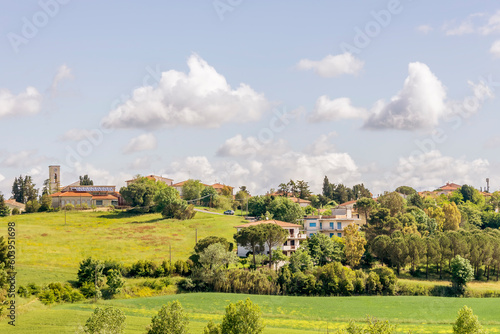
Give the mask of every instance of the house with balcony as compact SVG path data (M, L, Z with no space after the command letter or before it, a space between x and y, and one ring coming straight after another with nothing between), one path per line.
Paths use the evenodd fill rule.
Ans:
M300 225L290 223L276 220L261 220L240 225L235 227L239 231L242 229L262 224L275 224L281 227L286 230L288 235L286 240L284 244L280 247L286 256L290 256L293 252L301 246L301 242L305 241L307 237L300 230L302 226ZM238 245L237 248L237 253L239 257L246 257L248 253L252 251L251 249ZM269 249L267 245L264 245L263 249L259 249L259 253L267 254L269 253Z
M311 236L318 233L321 233L331 237L335 236L340 237L344 237L344 229L351 224L355 224L359 227L365 223L358 215L351 210L346 208L339 208L335 209L332 209L332 215L322 215L308 216L304 217L304 231L307 236Z

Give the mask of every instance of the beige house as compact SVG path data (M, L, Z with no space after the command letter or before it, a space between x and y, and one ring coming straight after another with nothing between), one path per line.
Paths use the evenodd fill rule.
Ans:
M61 208L68 204L71 204L75 206L80 206L85 205L89 208L93 206L100 207L105 207L113 205L115 206L118 205L118 198L115 196L109 194L105 195L93 195L89 193L83 192L60 192L50 195L52 198L52 206Z
M4 201L7 206L8 207L12 210L11 211L15 208L17 208L20 212L24 212L25 210L25 204L18 202L13 199L9 199Z
M321 215L317 216L308 216L304 217L304 228L306 235L311 236L317 233L321 233L331 237L335 236L340 237L344 237L344 230L348 225L353 224L360 226L364 224L364 220L361 219L358 214L353 214L352 210L343 208L332 210L332 215L324 216Z
M263 220L261 221L251 222L234 227L239 231L244 228L257 225L264 224L275 224L288 231L288 236L286 241L281 247L284 254L288 256L292 254L295 250L299 248L302 241L306 240L306 235L300 232L301 225L294 224L286 222L275 220ZM237 253L239 257L246 257L249 252L252 250L238 245L238 251ZM265 244L263 249L259 250L259 253L263 253L268 254L270 249Z
M294 197L288 197L291 201L297 204L299 204L300 207L306 207L310 205L311 205L311 201Z

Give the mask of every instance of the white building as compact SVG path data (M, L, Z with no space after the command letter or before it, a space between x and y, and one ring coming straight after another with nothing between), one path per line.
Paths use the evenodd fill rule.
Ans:
M306 235L300 232L301 225L294 224L286 222L275 220L264 220L260 221L252 222L234 227L239 231L244 228L257 225L264 224L275 224L288 231L288 235L287 239L284 244L280 247L285 255L289 256L297 249L300 247L300 242L306 240ZM252 251L251 249L238 245L238 257L246 257L248 253ZM265 244L263 249L259 249L258 252L260 253L269 254L269 248Z
M339 209L332 209L332 215L324 216L321 215L317 216L308 216L304 217L304 229L307 236L311 236L317 233L322 233L330 237L336 236L339 237L344 237L344 229L349 225L353 223L360 227L364 222L364 220L360 219L358 214L353 214L351 209L343 208Z

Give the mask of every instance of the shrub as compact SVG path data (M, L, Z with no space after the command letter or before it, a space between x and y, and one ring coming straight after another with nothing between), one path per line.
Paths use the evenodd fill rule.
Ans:
M147 330L147 334L187 334L189 321L187 316L184 311L180 302L176 300L169 303L161 308L157 315L153 316L151 323Z
M69 302L71 303L83 300L84 296L77 290L73 289L69 284L62 285L61 283L50 283L43 291L38 294L39 300L46 305L59 302Z
M73 204L69 203L68 203L63 207L63 211L64 210L70 211L75 209L75 206Z
M20 210L17 208L13 208L11 213L13 214L11 215L18 215L20 214Z
M107 333L120 334L124 332L126 315L120 309L112 307L108 307L104 309L97 307L94 312L87 321L83 329L83 333L88 334L96 334Z

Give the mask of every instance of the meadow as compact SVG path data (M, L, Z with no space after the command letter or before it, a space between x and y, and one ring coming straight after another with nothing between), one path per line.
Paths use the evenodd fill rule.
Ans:
M294 297L207 293L186 294L141 298L113 300L100 302L100 306L111 305L121 308L127 316L126 325L126 333L143 333L151 318L162 306L170 301L178 299L188 313L190 321L190 333L202 333L204 327L209 320L220 321L226 305L230 302L249 298L260 306L266 325L265 333L288 333L292 334L325 333L341 327L350 319L361 322L369 315L382 319L387 319L398 326L398 333L452 333L452 325L460 308L465 304L473 308L474 312L490 333L500 333L500 299L492 298L477 299L473 298L409 297L404 296L396 297L369 296L349 297ZM18 326L9 329L5 323L0 323L0 333L8 329L10 333L74 333L90 315L95 305L91 304L64 304L51 307L46 307L35 301L27 307L31 308L18 316Z
M185 260L190 256L195 244L196 232L199 239L213 234L231 239L236 231L233 227L242 223L242 217L214 215L198 212L194 219L186 221L164 220L160 214L131 215L126 213L118 212L68 211L65 218L65 212L29 214L0 218L0 235L7 235L7 221L16 222L16 266L18 273L18 284L24 285L28 283L44 284L56 281L62 282L76 279L76 275L80 261L90 256L103 260L115 260L127 265L139 260L148 260L161 261L170 259L170 248L173 262L179 259Z

